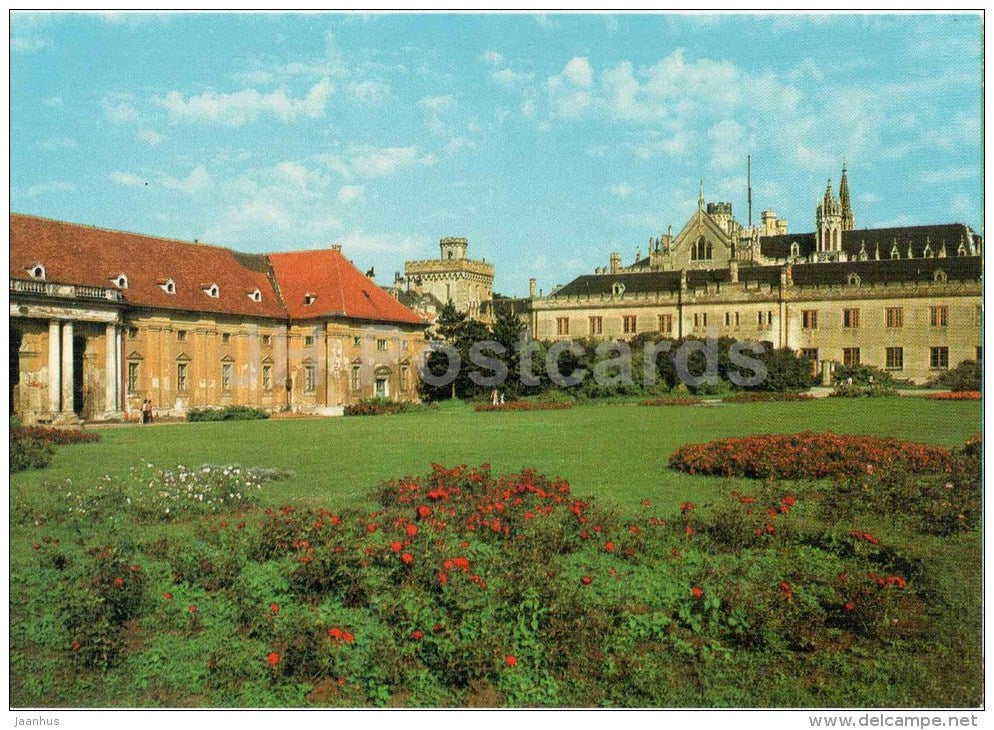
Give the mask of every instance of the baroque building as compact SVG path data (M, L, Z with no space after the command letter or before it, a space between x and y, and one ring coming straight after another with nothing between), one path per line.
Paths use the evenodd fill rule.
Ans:
M28 423L119 419L138 413L147 398L156 414L180 416L189 408L239 405L331 415L341 413L345 405L372 396L411 401L418 399L416 359L424 343L424 320L383 291L347 261L339 248L260 255L246 254L219 247L110 230L12 213L10 217L10 410Z
M830 182L821 201L815 207L814 232L790 234L786 223L772 211L763 211L761 224L749 227L734 220L731 203L705 203L702 189L695 212L675 236L672 231L650 240L646 257L637 252L634 263L623 267L621 253L612 253L608 265L530 302L531 336L541 340L581 338L629 339L640 333L658 332L666 336L726 336L800 350L814 360L825 384L837 363L873 365L890 372L898 379L921 383L963 360L979 359L982 354L982 237L962 223L857 230L851 206L848 175L844 166L837 199Z

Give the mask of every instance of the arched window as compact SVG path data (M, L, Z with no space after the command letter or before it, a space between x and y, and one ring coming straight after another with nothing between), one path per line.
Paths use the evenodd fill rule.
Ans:
M712 260L713 251L711 243L706 240L704 236L700 236L692 248L691 256L692 260Z
M45 268L42 264L38 263L29 268L29 272L32 278L38 280L42 280L42 281L46 279L46 272Z
M848 278L848 284L851 286L859 286L861 282L860 277L855 273L851 273Z
M792 242L790 249L790 254L791 258L799 258L799 244L796 242Z
M934 274L934 281L938 283L945 283L947 280L947 274L941 269L937 269Z

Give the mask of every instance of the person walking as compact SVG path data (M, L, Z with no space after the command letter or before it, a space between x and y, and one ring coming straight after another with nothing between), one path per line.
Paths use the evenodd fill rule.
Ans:
M149 399L144 399L142 406L142 423L147 424L151 423L151 403Z

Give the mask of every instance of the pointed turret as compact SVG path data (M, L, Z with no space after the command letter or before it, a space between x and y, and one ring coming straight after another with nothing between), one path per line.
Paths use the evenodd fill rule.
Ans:
M855 226L851 205L850 193L848 184L846 163L843 161L839 195L839 203L841 207L842 217L842 230L853 230Z

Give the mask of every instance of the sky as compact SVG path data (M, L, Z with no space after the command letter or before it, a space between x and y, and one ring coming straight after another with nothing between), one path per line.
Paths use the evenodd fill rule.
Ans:
M846 161L857 228L961 221L982 232L981 23L980 15L278 14L13 14L10 32L11 211L258 252L325 247L336 243L364 271L373 266L379 284L389 284L405 260L437 257L442 236L467 236L470 256L496 264L495 292L523 296L533 276L545 291L608 263L610 252L620 251L626 265L671 223L676 232L695 211L700 183L708 201L732 201L737 220L746 222L746 155L752 155L753 218L772 208L798 233L814 230L814 207Z

